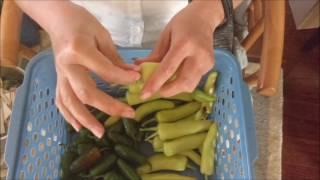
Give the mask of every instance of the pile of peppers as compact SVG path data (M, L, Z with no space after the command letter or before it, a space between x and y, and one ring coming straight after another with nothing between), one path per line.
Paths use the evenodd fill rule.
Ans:
M208 115L212 112L212 108L216 98L215 93L215 84L217 77L217 72L210 72L203 87L197 89L191 93L182 93L172 97L164 98L157 94L145 100L140 99L140 94L144 84L159 65L156 63L144 63L141 67L142 78L127 87L125 102L135 108L136 113L134 119L128 119L117 117L110 117L104 113L94 108L90 109L92 114L106 127L105 135L100 139L96 138L86 129L81 129L78 134L69 126L71 144L64 145L65 151L61 159L62 175L62 179L82 179L127 180L195 180L195 177L182 175L180 174L187 169L198 170L194 165L198 166L205 179L214 174L214 162L216 141L218 128L215 122L208 119ZM148 156L141 152L141 145L145 143L150 144L153 150L153 155Z

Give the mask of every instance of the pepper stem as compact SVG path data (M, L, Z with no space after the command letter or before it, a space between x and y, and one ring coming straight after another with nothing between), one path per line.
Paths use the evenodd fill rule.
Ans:
M151 127L149 128L140 128L139 130L143 132L150 131L157 131L157 127Z
M189 163L188 163L186 167L192 170L192 171L196 171L197 170L196 167L195 167Z
M149 119L145 121L140 125L143 127L144 127L151 123L156 121L156 119L154 118L150 118L152 119Z
M149 141L150 140L159 134L156 132L155 132L149 136L145 139L145 141Z

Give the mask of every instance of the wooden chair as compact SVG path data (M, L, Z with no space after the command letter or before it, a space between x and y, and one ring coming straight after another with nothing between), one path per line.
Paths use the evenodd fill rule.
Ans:
M260 61L260 69L257 71L245 77L245 81L252 86L256 86L259 94L266 96L272 96L276 92L281 70L284 37L285 15L285 1L283 0L271 1L253 0L248 11L249 35L243 40L242 44L246 50L249 50L254 44L260 36L263 36L262 51ZM1 39L0 46L0 50L1 66L8 66L12 67L17 66L17 58L19 53L22 49L27 58L35 54L29 49L20 45L19 37L21 28L22 13L12 0L4 0L1 21L1 30L0 35Z

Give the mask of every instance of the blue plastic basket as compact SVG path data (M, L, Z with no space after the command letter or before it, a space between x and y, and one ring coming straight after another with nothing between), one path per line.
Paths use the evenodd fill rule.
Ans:
M9 169L7 179L59 179L60 171L60 160L63 150L59 143L67 143L67 135L66 124L56 107L54 102L56 82L56 73L53 61L53 56L51 51L47 51L35 56L27 68L25 78L22 86L18 89L14 105L5 153L5 159ZM251 99L248 88L242 80L240 69L233 56L226 52L219 49L215 51L215 70L219 72L219 77L217 83L217 100L211 118L217 120L219 127L216 155L215 159L216 163L216 171L214 179L254 179L254 163L257 157L257 150L255 126L253 116ZM120 49L120 53L125 60L130 64L132 57L146 56L151 50L125 49ZM98 84L111 93L117 94L114 90L106 88L105 84L101 80ZM200 178L199 173L195 175Z

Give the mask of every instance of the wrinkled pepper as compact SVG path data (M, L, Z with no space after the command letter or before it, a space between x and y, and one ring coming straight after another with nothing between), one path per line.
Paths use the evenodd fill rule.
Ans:
M216 97L213 95L209 95L200 90L196 89L192 94L193 95L193 99L199 102L204 103L209 103L215 101Z
M154 139L153 137L152 144L154 152L162 152L163 150L163 141L158 137L160 136L156 136Z
M197 133L199 134L195 134L182 137L169 141L165 141L163 145L164 147L164 154L167 156L171 156L179 153L182 152L198 148L203 142L205 138L207 133Z

